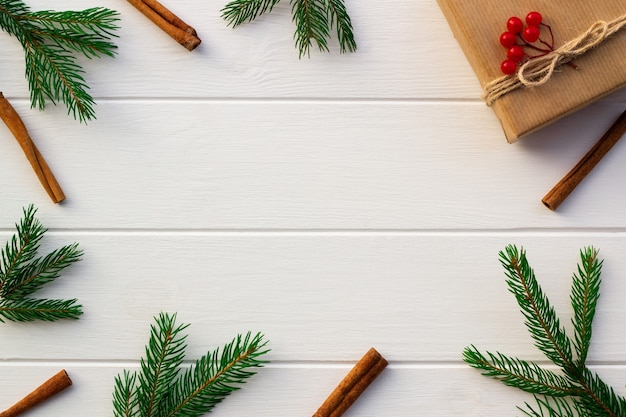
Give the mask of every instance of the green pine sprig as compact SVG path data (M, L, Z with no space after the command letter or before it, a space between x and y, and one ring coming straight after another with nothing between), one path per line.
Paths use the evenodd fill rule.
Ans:
M348 14L343 0L290 0L292 15L292 19L296 26L294 36L296 47L299 51L299 57L310 56L311 47L315 44L320 51L329 51L328 41L334 28L336 33L341 53L356 51L357 47L350 18ZM261 15L270 12L280 0L232 0L222 10L222 16L230 26L236 27L246 22L251 22Z
M28 82L32 107L43 110L48 100L53 103L63 102L74 118L84 122L95 118L94 99L88 92L89 88L84 77L85 72L78 62L77 53L90 59L105 56L114 57L116 46L112 41L119 17L116 11L99 7L86 9L81 11L43 11L33 12L22 0L0 0L0 28L10 35L16 37L24 49L25 57L25 74Z
M236 390L250 377L256 373L253 369L262 367L265 362L258 358L269 351L261 333L254 335L248 333L244 336L239 335L232 341L224 346L206 354L188 366L184 366L186 343L186 335L182 333L188 326L187 324L176 325L176 314L160 313L151 327L149 342L145 349L145 357L140 360L140 370L134 372L126 371L116 377L113 398L114 416L119 417L198 417L209 412L230 393Z
M499 353L482 353L473 345L465 348L463 352L464 361L485 375L501 381L505 384L534 394L535 404L526 403L524 408L518 407L526 416L535 417L622 417L626 415L626 399L620 396L597 375L585 365L591 341L593 319L599 297L600 277L603 261L598 259L598 251L591 247L583 248L580 252L581 261L573 278L570 300L574 311L572 320L574 337L569 337L545 294L542 290L528 261L524 250L511 245L500 253L500 261L505 270L509 290L514 295L524 317L526 326L537 348L561 370L557 373L543 368L539 365Z
M36 210L32 205L24 209L23 218L16 226L17 232L5 245L0 251L0 322L8 321L32 321L36 320L53 321L66 318L76 319L82 312L82 307L76 299L35 299L30 296L42 287L58 278L64 269L79 261L83 253L76 243L64 246L51 252L44 256L38 256L40 245L46 230L35 216Z

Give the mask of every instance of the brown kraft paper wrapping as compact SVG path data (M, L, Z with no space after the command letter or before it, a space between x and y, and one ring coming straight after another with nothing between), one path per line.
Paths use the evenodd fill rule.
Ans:
M523 20L529 11L539 11L543 16L544 23L551 26L555 39L555 50L563 44L580 36L598 21L610 22L626 14L626 0L515 0L437 0L454 34L482 87L502 75L499 64L506 58L506 49L499 44L500 34L506 30L506 23L509 17L518 16ZM622 29L593 49L575 59L577 70L565 64L557 69L547 83L536 87L522 87L498 99L492 107L502 126L507 140L512 142L625 86L626 82L626 29ZM546 37L542 28L542 39Z

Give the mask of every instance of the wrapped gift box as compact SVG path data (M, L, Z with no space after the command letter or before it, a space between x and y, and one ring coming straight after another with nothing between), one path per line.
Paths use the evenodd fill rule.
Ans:
M551 27L555 40L555 49L585 33L597 21L611 22L626 14L626 0L571 0L567 1L541 0L437 0L456 39L460 45L483 88L494 79L503 77L499 64L506 58L506 50L499 42L500 34L506 30L506 22L512 16L518 16L523 20L529 11L539 11L543 16L543 21ZM576 69L567 65L560 66L545 84L534 87L522 87L499 98L492 106L502 125L507 140L511 142L626 86L626 29L622 29L596 47L575 59ZM542 40L547 32L542 27Z

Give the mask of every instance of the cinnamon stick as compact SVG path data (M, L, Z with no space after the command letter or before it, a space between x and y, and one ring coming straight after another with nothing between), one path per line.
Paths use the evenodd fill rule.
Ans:
M58 203L65 200L65 196L61 188L45 160L31 138L20 116L0 91L0 117L12 133L18 142L44 188L54 203Z
M626 110L621 115L591 149L587 153L570 172L563 177L542 199L542 203L551 210L556 210L559 206L582 181L608 152L619 140L626 132Z
M41 385L17 403L10 408L0 413L0 417L15 417L44 401L73 384L65 370L62 370Z
M365 390L385 368L388 362L372 347L357 363L344 378L316 412L312 417L340 417L358 398Z
M128 0L131 4L141 12L166 33L187 49L191 51L197 47L201 42L194 28L190 26L160 3L155 0Z

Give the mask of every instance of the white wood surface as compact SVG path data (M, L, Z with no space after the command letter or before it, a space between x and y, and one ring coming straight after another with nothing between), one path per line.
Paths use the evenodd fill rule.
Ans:
M69 197L61 206L50 203L8 130L0 125L0 243L9 238L24 206L34 203L48 232L46 248L77 241L86 252L83 261L38 295L79 298L86 311L80 321L0 325L0 408L7 407L61 368L67 369L75 385L28 416L110 416L114 375L138 365L153 317L161 311L178 312L179 321L189 323L189 360L229 341L236 333L262 330L270 341L270 364L212 413L218 416L310 416L352 365L373 345L389 360L390 366L345 416L513 416L529 397L485 378L461 362L461 350L469 344L544 362L529 339L498 263L498 252L511 242L525 247L538 276L565 322L570 321L569 288L581 246L598 247L606 262L590 360L617 392L626 395L625 279L626 215L626 144L620 142L556 213L545 209L539 200L586 152L626 106L626 91L619 92L512 145L507 144L494 115L481 101L476 81L434 0L345 1L355 26L359 51L350 55L313 53L310 59L299 60L292 39L293 28L287 0L257 22L232 30L219 17L224 2L168 1L167 5L197 29L204 43L191 54L171 40L125 1L65 0L63 9L102 5L121 11L118 57L84 62L97 105L97 120L85 126L71 120L60 105L41 112L30 109L20 46L4 33L0 59L0 88L16 107ZM60 8L58 1L32 1L33 8Z

